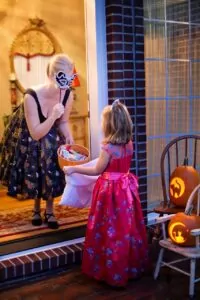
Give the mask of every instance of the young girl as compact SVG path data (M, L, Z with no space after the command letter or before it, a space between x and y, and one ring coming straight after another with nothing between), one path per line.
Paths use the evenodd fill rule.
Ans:
M102 280L113 286L124 286L127 282L129 278L137 278L142 274L147 266L148 262L147 244L146 233L138 191L138 182L136 176L129 172L133 152L132 135L132 122L127 109L123 104L116 100L113 104L105 107L102 116L102 126L104 137L100 155L95 166L91 167L80 166L64 167L65 174L70 175L74 173L89 175L100 175L97 180L93 191L92 202L88 220L82 265L82 269L84 273L98 280Z

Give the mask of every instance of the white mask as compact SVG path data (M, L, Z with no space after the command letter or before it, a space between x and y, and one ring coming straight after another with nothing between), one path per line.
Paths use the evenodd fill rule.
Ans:
M60 71L54 74L54 76L55 82L56 80L56 85L61 89L66 89L70 88L71 85L74 79L77 75L78 74L73 74L73 75L68 77L66 73L62 71Z

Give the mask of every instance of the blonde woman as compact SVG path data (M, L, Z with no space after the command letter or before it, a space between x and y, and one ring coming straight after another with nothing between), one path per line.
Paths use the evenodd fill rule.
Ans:
M104 281L113 286L125 286L129 278L139 278L148 266L148 257L146 233L138 190L138 182L136 176L129 172L131 161L133 154L132 131L132 122L126 106L121 103L117 100L110 106L106 106L102 115L102 127L104 138L101 149L101 153L94 166L82 166L64 167L64 172L69 176L74 173L88 175L99 176L95 184L93 192L91 207L89 215L83 255L82 268L83 272L89 276L101 281Z
M74 65L71 59L65 54L58 54L51 59L47 69L48 82L42 85L33 87L29 89L25 92L24 101L18 108L13 115L9 124L5 131L2 145L0 165L1 165L0 175L0 179L2 183L8 186L8 194L15 197L20 193L25 198L30 198L35 199L32 221L32 225L36 226L40 226L43 222L47 223L49 228L53 229L57 229L59 225L53 213L53 204L54 198L62 194L65 183L64 175L63 171L59 169L57 158L57 149L62 144L69 143L73 143L73 138L69 128L69 118L72 107L73 98L70 86L73 79L73 73ZM46 200L46 208L43 221L40 211L40 203L41 199Z

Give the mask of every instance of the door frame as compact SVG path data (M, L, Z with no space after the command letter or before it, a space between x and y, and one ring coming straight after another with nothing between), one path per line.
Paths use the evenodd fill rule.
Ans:
M91 158L95 158L99 155L101 136L101 112L104 106L108 104L107 69L107 61L106 38L106 27L105 4L105 0L84 0L85 16L85 24L86 46L86 54L87 76L87 86L89 114L89 130Z

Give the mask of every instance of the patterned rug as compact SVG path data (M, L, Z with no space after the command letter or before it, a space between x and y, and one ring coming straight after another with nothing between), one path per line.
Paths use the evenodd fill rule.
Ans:
M42 230L49 228L46 224L42 224L40 227L34 226L33 227L31 223L33 206L31 205L26 207L9 210L0 211L0 238L2 237L11 236L16 234L36 231L39 229ZM72 225L72 223L75 227L77 223L82 222L87 222L88 212L88 208L80 209L64 206L60 206L55 200L54 212L59 223L60 227L68 225ZM43 217L45 208L45 202L41 206L41 214Z

